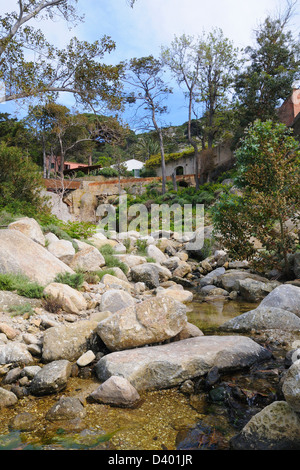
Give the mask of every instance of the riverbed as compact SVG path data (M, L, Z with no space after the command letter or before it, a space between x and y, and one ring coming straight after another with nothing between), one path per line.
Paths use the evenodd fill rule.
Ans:
M100 384L93 375L83 378L71 377L64 391L59 394L38 398L31 396L24 397L12 408L1 409L0 432L0 449L92 449L137 450L213 449L228 449L230 440L250 417L271 401L276 399L276 388L272 382L277 378L270 373L267 380L251 370L228 377L222 378L221 384L215 387L213 391L203 390L201 384L195 382L193 391L186 388L176 388L142 393L140 405L134 409L119 408L87 402L86 397ZM196 294L193 301L188 307L188 320L200 328L205 335L219 334L218 327L226 321L244 312L255 308L255 304L217 299L205 302ZM45 419L46 412L54 405L61 396L69 396L81 398L87 412L86 417L66 422L51 422ZM25 412L33 414L36 418L34 429L21 432L11 426L11 420L17 415ZM275 370L282 366L285 352L278 350L274 354L273 366Z

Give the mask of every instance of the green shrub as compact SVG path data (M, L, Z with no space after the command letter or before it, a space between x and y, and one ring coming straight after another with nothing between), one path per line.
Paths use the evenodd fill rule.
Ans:
M97 275L99 279L100 282L101 280L105 274L109 274L115 276L115 273L113 269L103 269L102 271L98 271L94 274L98 274Z
M107 255L114 255L115 253L113 248L110 244L106 244L99 248L101 249L99 249L100 253L104 256Z
M142 256L147 254L147 240L143 240L137 239L136 242L136 246L139 254Z
M32 307L30 303L25 303L27 304L10 306L8 310L12 317L13 316L24 316L22 315L30 316L34 314L33 308Z
M114 267L119 267L126 275L128 271L128 269L127 265L119 260L115 255L115 254L114 250L112 246L108 244L102 246L99 250L101 254L102 254L105 260L105 264L107 268Z
M20 295L29 298L43 298L43 292L44 288L35 282L31 282L26 276L19 274L13 274L10 273L6 274L0 274L0 290L7 291L16 291Z
M66 284L75 289L80 289L85 279L83 273L79 272L78 272L74 274L68 273L61 273L56 276L54 280L54 282L65 284Z
M125 273L123 274L127 274L128 270L128 266L113 255L107 254L108 255L103 255L105 260L105 263L106 267L110 268L111 267L118 267Z
M64 232L70 237L74 239L86 239L90 237L96 232L97 226L94 224L87 222L68 222L63 225Z
M118 171L114 168L109 167L105 167L99 170L98 170L97 174L102 176L109 177L118 177Z

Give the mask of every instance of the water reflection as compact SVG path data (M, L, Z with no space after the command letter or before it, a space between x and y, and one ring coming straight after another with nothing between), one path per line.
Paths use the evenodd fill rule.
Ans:
M248 303L244 301L232 300L228 300L224 298L220 298L212 300L207 300L203 301L203 297L195 295L192 303L188 312L188 321L199 327L205 334L212 333L216 334L219 326L231 319L248 311L255 309L259 305L254 303Z

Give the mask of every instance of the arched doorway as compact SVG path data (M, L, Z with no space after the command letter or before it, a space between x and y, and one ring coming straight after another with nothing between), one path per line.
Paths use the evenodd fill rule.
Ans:
M176 176L180 176L184 175L184 168L183 166L179 166L175 168L175 172Z

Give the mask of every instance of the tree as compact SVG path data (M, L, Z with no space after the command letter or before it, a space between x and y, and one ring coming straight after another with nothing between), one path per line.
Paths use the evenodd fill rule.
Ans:
M238 102L238 116L240 123L240 130L237 136L238 140L246 127L257 119L264 121L269 119L278 120L277 109L281 102L290 96L293 82L299 75L300 56L299 53L299 41L295 40L291 32L286 29L293 14L293 8L295 3L288 2L286 10L283 13L273 17L268 16L255 32L256 40L256 46L245 48L246 62L246 66L242 72L236 78L235 88Z
M229 40L225 38L221 29L215 29L208 34L196 37L183 35L179 38L175 36L170 48L162 48L162 55L163 59L175 76L179 85L184 87L188 103L188 122L187 137L195 152L195 174L196 188L199 189L198 166L199 140L203 150L207 144L208 150L212 148L216 137L220 132L220 123L223 117L227 112L227 106L234 77L237 70L237 51ZM193 116L201 122L201 136L197 139L194 132L195 126ZM202 181L204 170L204 162L201 162ZM199 103L202 116L200 120Z
M76 13L75 5L78 0L18 0L18 10L8 13L0 18L1 31L0 36L0 79L4 81L6 94L3 100L7 101L48 94L53 98L58 92L68 92L73 94L77 102L87 104L92 107L105 106L109 109L120 109L122 101L120 75L121 65L114 66L100 63L105 54L115 49L115 43L105 35L101 40L91 43L73 38L65 49L60 50L48 43L43 33L39 30L30 25L31 19L40 18L54 19L57 15L72 23L80 19ZM35 56L33 61L29 56L28 51L34 52ZM131 6L135 3L131 1Z
M235 184L243 191L243 196L224 196L215 208L214 219L215 230L220 233L224 246L230 250L231 254L239 259L250 258L255 266L261 270L266 267L281 267L286 274L288 270L288 253L294 250L297 242L289 230L286 221L290 219L299 221L300 191L300 158L299 143L292 137L291 132L285 125L270 121L263 122L257 119L246 131L236 155L238 172ZM253 237L261 243L262 249L258 250L254 244Z
M194 105L197 101L199 96L199 88L198 90L199 80L200 58L193 43L193 37L184 35L180 37L175 37L170 48L162 48L162 60L170 69L177 80L178 84L186 89L186 95L188 103L188 117L187 128L188 140L190 144L194 149L195 175L196 190L198 190L200 185L199 180L198 149L198 141L193 137L192 128L192 121L193 113L196 114Z
M165 157L163 135L163 131L158 117L165 113L167 109L162 103L172 91L164 82L162 76L162 64L160 60L156 59L152 56L137 58L131 59L127 65L127 75L125 81L134 89L131 99L132 103L140 100L141 104L138 108L138 112L142 109L147 112L141 118L146 128L153 127L158 135L160 149L162 176L162 189L163 195L166 191L166 180Z
M43 184L43 180L38 167L28 156L24 156L21 149L7 146L4 142L0 142L0 209L6 208L10 212L33 216L38 212L45 209L45 199L41 194L41 190L45 189Z

